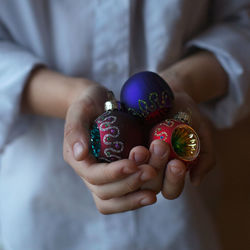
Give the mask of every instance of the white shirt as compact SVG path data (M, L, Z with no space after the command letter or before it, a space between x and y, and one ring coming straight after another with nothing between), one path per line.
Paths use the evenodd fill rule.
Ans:
M100 214L96 209L90 193L80 179L62 159L63 120L23 115L19 112L20 96L31 71L39 64L45 64L50 68L68 75L86 77L100 83L113 90L118 98L121 86L132 73L143 70L161 71L187 54L193 46L208 50L214 53L229 77L229 91L224 97L210 102L203 106L204 110L219 127L229 126L247 113L249 105L247 98L250 75L250 7L249 0L140 0L119 0L74 0L0 0L0 153L2 151L0 191L0 218L2 239L5 250L89 250L93 249L108 250L142 249L201 250L219 249L210 219L197 195L188 184L181 197L173 201L166 200L159 195L156 205L125 213L105 216Z

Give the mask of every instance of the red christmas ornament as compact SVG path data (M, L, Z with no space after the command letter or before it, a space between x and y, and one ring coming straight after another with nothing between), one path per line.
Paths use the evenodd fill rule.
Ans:
M167 119L153 127L150 133L150 143L154 140L159 139L166 142L170 145L170 159L176 158L181 160L187 163L193 163L198 156L200 151L200 141L198 136L194 129L190 126L178 120L174 119Z
M105 103L105 110L107 111L97 118L91 130L91 147L93 155L100 161L112 162L121 159L128 158L130 150L134 147L140 145L144 145L144 140L142 127L140 121L136 118L129 114L124 112L118 107L118 103L114 100Z

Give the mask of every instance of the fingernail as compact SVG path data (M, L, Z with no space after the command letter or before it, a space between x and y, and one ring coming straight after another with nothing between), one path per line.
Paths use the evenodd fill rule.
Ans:
M185 170L179 167L173 166L172 165L170 169L173 174L179 176L183 175L185 172Z
M147 172L143 172L140 177L141 181L145 181L144 182L149 180L152 179L152 175L151 174Z
M168 152L166 151L165 147L157 143L156 142L153 146L153 150L154 154L162 158L165 158L166 157Z
M84 148L83 150L83 146L81 142L76 142L73 147L73 151L74 157L77 161L81 156L82 155Z
M141 206L142 205L145 206L146 205L150 205L152 202L150 198L146 197L144 198L140 201Z

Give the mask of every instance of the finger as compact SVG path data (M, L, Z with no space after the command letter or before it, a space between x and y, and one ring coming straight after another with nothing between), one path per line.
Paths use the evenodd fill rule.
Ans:
M151 143L150 147L150 151L151 155L149 162L149 166L150 165L159 171L160 170L164 168L168 160L169 153L170 151L169 146L166 142L159 140L155 140Z
M168 163L165 175L164 183L163 184L162 195L167 199L174 199L178 197L181 193L183 189L185 181L186 166L185 165L182 161L175 159L173 160L172 160Z
M87 156L89 147L89 129L90 123L95 117L94 103L91 98L87 97L79 101L72 104L69 109L66 116L65 126L64 133L64 144L68 144L74 158L78 161L83 160Z
M163 178L163 174L165 170L165 167L168 161L169 154L170 148L169 150L169 146L166 142L159 140L155 140L151 143L150 147L150 151L151 155L149 161L149 165L153 167L158 173L158 174L154 179L149 181L143 185L142 185L141 189L149 189L156 192L157 193L161 190L162 186Z
M96 185L101 185L109 183L116 182L138 171L139 170L137 165L136 165L134 161L126 159L121 160L110 163L97 163L92 160L91 156L87 156L87 159L81 162L75 162L71 164L71 165L74 169L78 175L91 184Z
M100 199L105 200L117 197L120 197L124 195L135 191L138 190L143 183L155 177L156 175L156 171L150 166L145 164L140 166L140 171L139 171L132 175L117 182L105 184L106 185L94 185L87 183L86 184L91 191L97 195Z
M110 214L123 212L140 208L141 207L155 203L157 199L155 193L151 191L145 190L141 191L138 191L121 197L108 200L102 200L94 194L93 195L97 208L101 214Z
M137 165L139 165L147 163L150 156L150 154L147 148L146 148L142 146L137 146L135 147L131 150L129 155L129 159L133 160Z
M215 156L213 148L212 137L210 130L205 123L203 123L200 128L199 134L200 134L201 151L198 159L198 163L193 167L190 170L190 178L192 183L196 186L198 186L207 173L214 167L215 163Z

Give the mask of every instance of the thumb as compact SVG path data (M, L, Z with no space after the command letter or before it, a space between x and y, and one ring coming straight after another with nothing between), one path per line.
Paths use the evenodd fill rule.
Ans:
M72 157L77 161L84 160L87 156L89 152L89 129L91 121L95 119L96 113L94 109L95 105L90 97L87 97L70 105L66 117L64 133L64 148L69 150L66 155L70 154L70 157Z

